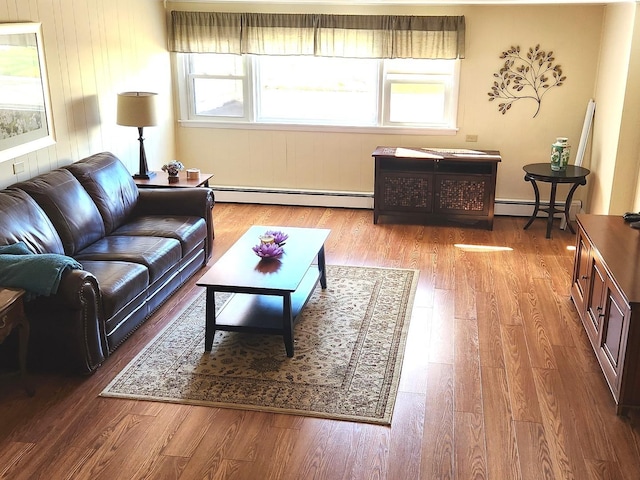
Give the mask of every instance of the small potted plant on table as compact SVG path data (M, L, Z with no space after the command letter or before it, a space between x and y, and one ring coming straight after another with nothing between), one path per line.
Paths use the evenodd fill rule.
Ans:
M173 160L162 166L162 170L168 173L168 179L169 183L174 183L179 181L179 172L184 169L184 165L179 161Z

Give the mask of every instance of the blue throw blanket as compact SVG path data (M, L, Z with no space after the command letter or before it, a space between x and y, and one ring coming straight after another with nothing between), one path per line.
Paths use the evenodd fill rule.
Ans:
M35 254L30 251L25 243L21 241L12 245L0 246L0 286L19 288L27 290L27 300L39 295L49 296L56 293L63 273L68 269L82 269L82 265L72 258L68 256L57 254Z

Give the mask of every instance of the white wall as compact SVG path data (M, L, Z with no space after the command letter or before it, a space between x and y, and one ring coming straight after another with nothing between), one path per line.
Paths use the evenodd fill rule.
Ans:
M612 189L610 209L608 213L615 214L620 214L626 211L640 211L640 187L639 183L640 161L640 137L638 130L640 123L640 85L637 79L640 78L640 21L639 10L640 6L636 3L631 10L623 9L628 16L626 22L630 18L634 19L633 31L630 43L629 63L627 73L625 95L620 126L620 144L618 150L615 172L615 178Z
M631 4L632 8L628 16L633 19L633 28L629 48L629 60L627 72L625 94L620 125L619 143L617 153L614 178L612 189L610 208L607 213L618 214L631 210L636 210L633 206L640 165L638 161L640 157L640 138L637 131L640 126L640 86L637 80L640 76L640 25L638 21L638 4Z
M592 213L610 214L613 195L622 195L614 190L615 171L625 167L625 159L618 156L621 146L621 125L628 84L629 64L635 17L635 4L628 3L607 6L604 20L603 37L599 59L599 68L597 77L596 102L596 113L594 120L593 146L590 167L593 173L589 178L590 186L589 206ZM637 172L628 179L635 179ZM628 199L628 191L625 195Z
M370 154L377 145L445 146L499 149L504 157L498 173L497 198L532 200L531 186L523 181L523 164L548 160L549 146L557 136L568 136L576 151L588 98L597 97L593 143L583 164L593 171L587 186L579 188L574 198L587 200L586 211L616 214L631 208L640 210L637 167L639 162L637 126L638 106L638 70L640 37L635 2L614 5L438 6L287 5L239 3L207 4L167 2L170 8L248 11L308 11L416 15L465 15L467 20L467 58L463 60L459 112L460 132L454 136L387 135L293 131L218 130L180 127L174 116L170 55L166 50L166 13L162 0L0 0L0 22L32 21L42 23L57 144L0 164L0 188L100 151L110 150L124 160L133 174L138 168L138 146L136 129L115 125L116 93L126 90L151 90L160 93L161 126L145 128L145 144L151 168L157 169L170 158L179 158L189 165L215 174L214 184L366 192L373 191L373 164ZM539 44L545 49L553 49L568 78L564 86L550 90L537 117L532 119L535 104L521 100L505 116L499 113L494 102L487 102L493 74L501 67L500 52L514 44L526 48ZM12 165L23 161L25 172L15 176ZM465 143L466 134L478 134L478 143Z
M115 122L117 92L129 90L143 90L159 92L159 109L164 122L157 127L145 128L145 145L150 166L158 168L167 160L174 157L174 126L171 93L170 58L166 48L165 13L161 0L0 0L0 22L41 22L42 26L52 105L53 120L57 143L42 150L0 163L0 187L23 180L101 151L111 151L122 159L133 173L138 169L138 136L136 128L117 126ZM16 176L12 171L15 162L23 162L26 170Z
M232 11L268 11L424 15L466 15L466 58L462 60L459 108L459 133L453 136L392 135L275 130L214 129L179 127L177 131L178 157L187 164L215 174L215 185L369 192L373 191L373 163L371 154L377 145L389 145L482 148L500 150L504 158L498 169L497 198L532 200L533 193L529 183L524 182L522 165L549 161L550 146L558 136L567 136L574 147L573 158L579 141L587 103L594 95L603 19L605 6L599 5L458 6L446 7L405 6L401 7L378 6L292 5L272 5L244 3L192 3L168 2L168 9ZM534 101L519 100L505 116L498 112L497 103L487 101L494 74L503 64L499 54L514 44L525 50L538 44L545 50L553 50L567 77L565 85L551 89L545 96L539 115L532 119L536 105ZM466 134L478 134L478 143L465 143ZM587 188L576 191L575 199L587 194ZM558 193L561 198L566 193L561 186Z

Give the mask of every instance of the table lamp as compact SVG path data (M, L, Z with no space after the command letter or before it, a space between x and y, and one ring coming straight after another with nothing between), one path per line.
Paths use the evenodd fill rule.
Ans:
M148 179L153 177L155 173L148 170L143 141L143 127L157 125L156 106L155 101L157 94L149 92L126 92L118 94L117 111L117 125L138 127L140 148L139 151L139 172L133 176L138 179Z

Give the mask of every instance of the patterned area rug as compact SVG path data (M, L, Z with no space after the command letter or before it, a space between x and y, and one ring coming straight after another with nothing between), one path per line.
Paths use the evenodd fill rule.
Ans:
M105 396L265 411L390 425L402 365L405 343L419 272L415 270L336 266L327 265L328 288L324 290L317 286L294 328L295 356L287 358L282 336L217 331L211 353L204 353L205 291L174 320L120 372L100 395ZM221 310L231 294L219 294L216 303Z

